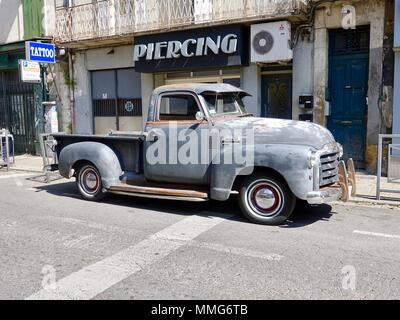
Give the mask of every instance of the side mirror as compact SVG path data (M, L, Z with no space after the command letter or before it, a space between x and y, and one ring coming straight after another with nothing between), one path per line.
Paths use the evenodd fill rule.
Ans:
M199 121L204 121L206 119L204 113L200 111L198 111L195 116L196 120Z

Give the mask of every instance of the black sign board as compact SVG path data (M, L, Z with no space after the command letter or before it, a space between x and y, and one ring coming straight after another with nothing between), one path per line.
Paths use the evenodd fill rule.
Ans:
M241 25L227 25L227 26L193 29L189 30L141 36L135 38L134 49L134 54L135 68L136 72L150 73L205 68L217 68L235 66L247 66L249 63L249 28Z

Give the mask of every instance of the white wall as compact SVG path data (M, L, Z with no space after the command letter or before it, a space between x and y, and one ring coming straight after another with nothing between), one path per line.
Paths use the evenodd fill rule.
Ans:
M76 82L76 86L74 91L75 99L74 111L75 115L75 133L82 134L93 134L92 102L91 95L90 74L88 70L88 62L86 52L82 51L75 54L74 61L74 78Z
M23 22L23 16L22 5L20 0L0 0L0 44L15 42L23 40L24 31Z
M306 94L310 94L313 95L313 83L314 69L313 52L314 46L313 42L300 40L294 50L293 61L293 92L292 117L294 120L298 120L299 114L307 113L305 109L300 108L299 101L299 96Z
M88 50L86 51L87 57L87 70L95 70L112 69L132 67L134 66L133 57L133 45L127 45L125 46L113 47L97 49Z
M74 69L76 84L75 91L75 132L81 134L88 134L93 133L93 127L92 104L90 71L111 69L126 68L133 67L133 45L125 45L127 46L111 47L81 51L76 53L74 61ZM148 100L146 100L147 92L153 90L153 83L152 79L144 83L142 78L143 115L147 114L147 108Z
M261 79L258 65L252 63L247 67L242 67L242 88L253 96L249 97L245 97L244 101L248 112L252 113L256 116L260 116L261 112Z
M42 0L43 7L42 8L42 31L44 36L55 36L56 34L56 19L55 14L56 2L53 0Z

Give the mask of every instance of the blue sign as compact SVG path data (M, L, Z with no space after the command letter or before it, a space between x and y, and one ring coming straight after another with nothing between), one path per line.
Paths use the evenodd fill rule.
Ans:
M56 45L52 44L37 42L30 41L26 42L26 60L45 63L55 63L55 56L56 58L55 50L55 46Z

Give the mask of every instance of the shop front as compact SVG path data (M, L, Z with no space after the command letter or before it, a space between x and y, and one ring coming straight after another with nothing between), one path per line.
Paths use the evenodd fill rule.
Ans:
M203 83L227 83L243 89L251 93L252 97L247 97L245 101L249 111L256 116L289 119L293 119L293 70L292 66L293 54L290 44L291 25L286 21L270 22L251 25L231 25L209 28L202 28L136 37L134 41L134 62L136 72L151 74L154 87L158 87L164 85L202 82Z
M248 48L249 28L242 25L233 25L219 27L196 29L144 36L135 38L134 53L135 71L153 74L155 88L162 85L192 83L200 82L205 83L228 83L238 87L242 87L242 67L249 66L249 52Z

